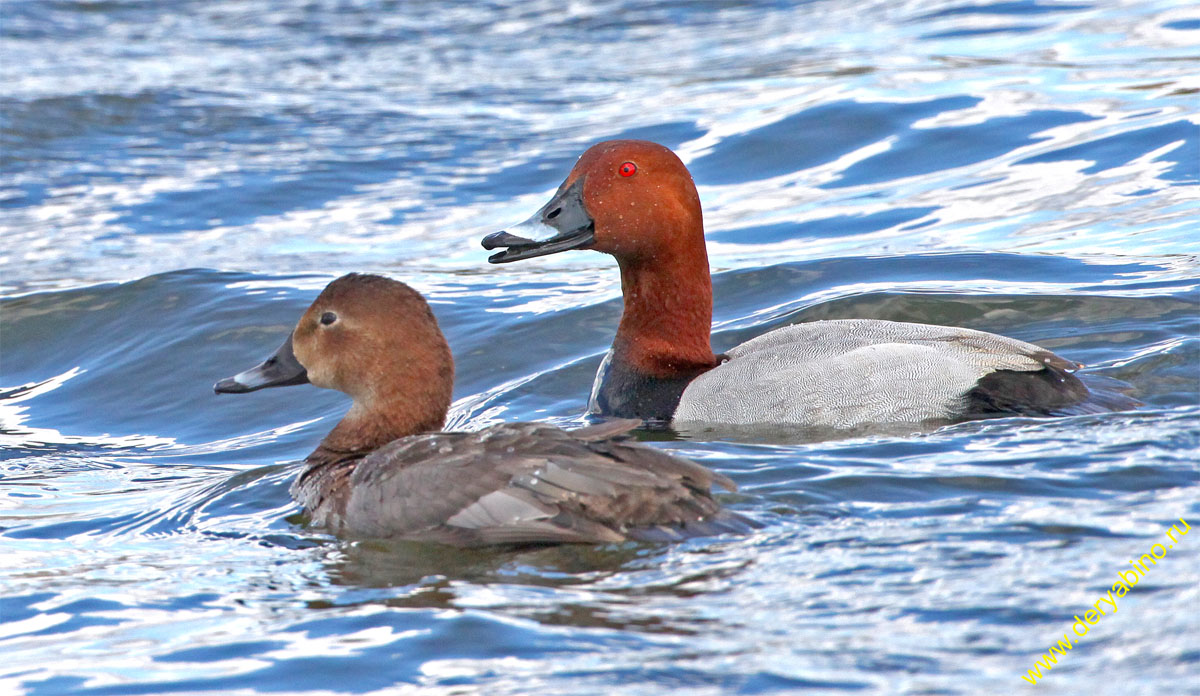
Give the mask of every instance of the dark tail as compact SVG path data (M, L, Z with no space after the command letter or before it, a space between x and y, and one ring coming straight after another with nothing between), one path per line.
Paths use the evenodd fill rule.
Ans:
M1057 416L1095 414L1136 408L1143 404L1125 393L1131 386L1122 381L1096 374L1080 375L1057 364L1048 364L1045 369L1034 371L997 370L983 377L967 395L966 418L981 418L1015 416Z
M1134 390L1132 385L1117 379L1098 374L1087 374L1078 376L1088 391L1088 396L1079 402L1063 408L1061 412L1055 412L1054 415L1079 415L1131 410L1141 407L1143 403L1127 393Z

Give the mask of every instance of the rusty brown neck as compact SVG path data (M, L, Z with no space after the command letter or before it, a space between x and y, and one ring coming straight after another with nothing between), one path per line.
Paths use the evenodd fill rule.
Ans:
M347 494L351 491L347 481L364 457L395 439L424 432L440 430L444 423L445 408L440 415L422 420L404 416L397 417L389 414L407 414L403 408L366 410L355 404L349 412L306 459L304 469L292 487L292 495L310 510L316 510L330 495Z
M712 290L706 251L702 241L697 247L673 254L672 258L641 260L618 259L621 273L624 309L613 345L613 358L652 378L694 377L719 363L711 348Z
M447 404L430 403L423 413L414 413L413 401L388 405L378 404L368 409L357 403L306 459L309 470L327 465L357 460L396 439L420 433L440 430L444 424Z

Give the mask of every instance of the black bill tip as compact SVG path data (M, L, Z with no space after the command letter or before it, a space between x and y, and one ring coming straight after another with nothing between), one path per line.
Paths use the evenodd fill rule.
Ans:
M489 263L496 264L517 260L515 256L521 250L533 250L539 243L504 231L500 231L489 235L481 240L481 245L485 250L502 249L498 253L491 255L488 259Z
M481 245L487 250L502 248L499 252L488 257L489 263L498 264L553 254L572 249L586 248L594 242L594 228L590 225L586 227L552 237L543 241L535 241L514 235L506 231L497 232L487 236L481 241Z
M510 233L506 231L501 231L485 236L481 242L481 246L486 250L491 250L500 247L508 247L531 246L536 245L536 242Z
M237 381L236 377L231 377L220 380L212 386L215 393L219 394L224 393L244 393L255 390L254 389Z

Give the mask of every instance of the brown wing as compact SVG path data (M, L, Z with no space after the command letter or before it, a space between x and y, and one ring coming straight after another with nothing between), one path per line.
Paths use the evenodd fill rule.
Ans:
M596 428L628 432L628 424L582 429L580 436L543 423L497 425L476 433L432 434L399 439L361 461L350 479L344 513L328 521L338 531L366 536L406 537L463 545L499 543L610 542L631 539L669 539L750 528L751 523L720 508L708 491L713 482L733 490L730 480L690 461L636 443L605 439L609 434Z

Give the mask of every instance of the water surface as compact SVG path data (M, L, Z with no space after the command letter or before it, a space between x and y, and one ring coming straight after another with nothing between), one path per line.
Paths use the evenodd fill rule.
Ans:
M1200 51L1200 11L1174 2L437 2L93 2L10 0L2 8L0 230L0 684L5 692L36 694L259 693L585 694L738 693L1016 693L1028 668L1174 523L1200 523ZM752 536L656 545L460 551L418 544L345 542L297 523L287 489L301 459L347 408L344 396L306 386L217 398L211 383L265 358L324 284L346 271L384 272L427 294L458 358L453 428L538 418L575 426L621 310L619 280L611 258L581 251L496 268L477 241L538 208L588 144L611 137L652 138L677 150L695 174L705 210L715 293L714 349L795 321L858 317L942 323L1004 333L1088 364L1088 374L1128 382L1146 406L1134 412L1057 419L996 419L920 433L865 433L839 438L715 439L704 433L643 434L647 441L727 473L741 488L722 500L765 525ZM1042 693L1200 694L1200 536L1185 536L1037 687Z

